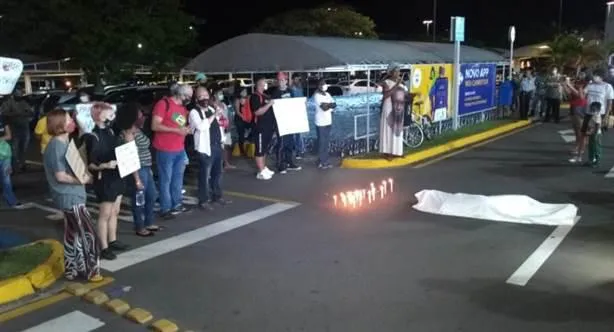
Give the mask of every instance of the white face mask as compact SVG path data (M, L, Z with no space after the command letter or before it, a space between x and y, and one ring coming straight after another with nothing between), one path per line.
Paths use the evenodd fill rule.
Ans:
M222 102L224 99L224 95L222 94L220 94L216 96L216 99L220 102Z
M322 85L322 91L326 92L327 91L329 86L327 84L323 84L325 85Z
M80 101L83 103L88 103L89 101L89 97L85 95L81 95L83 96L80 96Z
M268 84L265 84L263 89L266 91L268 88Z

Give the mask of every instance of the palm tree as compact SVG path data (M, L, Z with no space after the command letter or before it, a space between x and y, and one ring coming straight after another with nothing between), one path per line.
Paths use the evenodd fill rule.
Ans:
M556 36L553 41L548 44L550 48L548 52L551 57L552 64L558 67L563 71L573 71L577 73L583 68L593 68L607 64L607 58L613 49L611 45L604 45L602 41L597 39L586 39L575 31L574 33L562 34Z

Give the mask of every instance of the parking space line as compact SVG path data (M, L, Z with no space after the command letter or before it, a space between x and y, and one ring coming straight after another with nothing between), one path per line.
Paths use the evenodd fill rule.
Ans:
M112 272L116 272L123 269L154 258L205 240L266 218L293 208L300 204L295 203L277 203L233 217L187 232L125 252L118 256L115 260L102 262L102 268Z
M276 203L297 203L290 200L264 196L253 194L239 192L229 191L224 191L224 194L234 197L249 199L262 201ZM198 187L193 185L185 185L184 188L198 192Z
M561 225L555 228L555 229L544 241L506 281L506 283L519 286L525 286L551 255L557 248L571 230L579 221L581 217L577 216L573 225Z
M77 310L72 312L48 321L23 331L21 332L64 332L68 331L75 332L89 332L99 328L105 325L105 323L98 319L90 316L80 311Z

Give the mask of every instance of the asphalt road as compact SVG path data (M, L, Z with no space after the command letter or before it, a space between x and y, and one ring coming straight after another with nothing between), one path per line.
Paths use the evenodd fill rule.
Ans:
M122 296L129 304L150 310L156 317L170 319L186 330L223 332L228 331L370 331L613 331L614 243L612 180L604 177L614 165L614 133L606 133L603 165L596 169L573 166L567 163L569 147L557 131L567 129L565 125L543 124L423 167L373 171L334 169L324 172L309 167L298 174L280 175L269 182L258 182L248 170L228 172L224 183L234 204L209 213L196 211L164 224L168 228L157 237L143 240L132 237L129 223L122 223L121 238L134 246L134 251L120 255L119 263L103 264L116 280L109 288L128 285L133 288ZM543 264L538 264L523 287L505 281L552 237L555 227L525 225L430 215L410 209L414 193L424 189L480 194L524 194L543 202L577 204L581 218ZM92 305L75 299L70 299L1 324L1 331L21 331L77 310L101 324L96 331L133 331L146 330ZM393 177L395 190L388 199L356 214L332 208L330 195L341 190L352 189ZM22 223L46 224L48 212L32 208ZM45 204L42 192L22 200ZM82 320L73 320L71 332L90 331L76 329Z

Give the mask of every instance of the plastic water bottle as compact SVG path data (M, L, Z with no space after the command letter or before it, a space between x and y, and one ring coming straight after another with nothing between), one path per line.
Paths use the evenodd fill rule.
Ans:
M136 206L139 207L144 206L145 202L145 195L143 190L138 190L136 194Z

